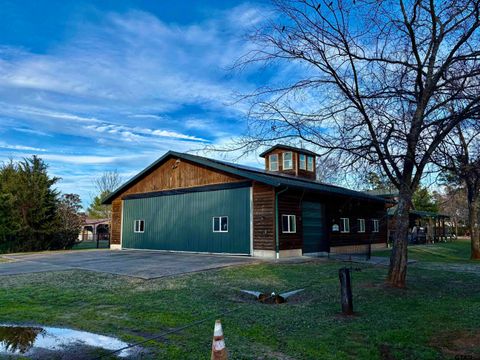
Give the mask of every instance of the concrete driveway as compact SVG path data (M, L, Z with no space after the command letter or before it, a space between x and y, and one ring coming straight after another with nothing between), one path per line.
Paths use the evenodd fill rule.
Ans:
M6 262L0 262L0 276L50 271L59 271L75 269L86 270L149 279L232 266L258 262L258 260L250 257L177 253L128 250L78 250L72 251L45 252L32 254L15 254L2 256L12 261Z

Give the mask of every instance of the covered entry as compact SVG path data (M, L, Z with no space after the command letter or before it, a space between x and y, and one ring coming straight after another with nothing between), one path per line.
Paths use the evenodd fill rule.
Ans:
M188 189L183 189L138 195L126 196L123 201L122 248L217 253L244 254L250 254L250 186L239 184L225 186L206 186Z
M302 204L303 236L303 253L308 253L329 252L329 244L326 231L325 218L325 208L324 204L317 202L308 202L304 201Z

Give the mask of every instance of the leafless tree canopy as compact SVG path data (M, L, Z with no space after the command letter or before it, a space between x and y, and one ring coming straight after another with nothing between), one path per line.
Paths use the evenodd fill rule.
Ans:
M404 286L406 274L408 215L412 194L418 186L434 152L452 130L466 120L479 122L480 108L480 0L324 0L274 0L276 12L270 21L253 32L251 39L257 46L255 50L245 55L238 63L239 68L255 62L271 65L288 62L288 81L260 89L244 98L251 100L250 133L240 145L247 149L254 149L259 144L285 139L295 139L310 143L329 153L338 153L351 164L361 162L379 164L392 183L400 192L394 244L388 281L397 286Z
M251 110L251 137L246 139L251 145L253 140L267 141L291 137L299 138L328 150L349 152L351 162L364 160L381 164L391 181L399 187L405 171L413 173L412 184L417 185L436 147L451 130L465 118L478 119L480 90L479 1L392 1L298 1L275 1L278 17L253 33L252 40L260 47L241 59L238 65L245 65L251 62L266 62L289 61L297 66L295 81L275 87L262 88L248 98L254 101Z
M99 194L104 194L108 195L116 189L121 185L122 180L117 170L111 171L106 171L96 178L93 181L96 189Z

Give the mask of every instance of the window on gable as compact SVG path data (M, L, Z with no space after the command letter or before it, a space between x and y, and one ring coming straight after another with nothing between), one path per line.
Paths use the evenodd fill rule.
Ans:
M379 220L378 219L374 219L372 220L373 226L373 232L379 232L380 224Z
M220 216L216 217L213 217L213 232L228 232L228 217L226 216Z
M302 170L306 170L306 155L302 154L300 154L299 157L299 168Z
M365 232L365 219L357 219L358 225L358 232L363 233Z
M135 220L134 223L134 233L144 233L145 224L144 220Z
M273 154L269 156L269 170L272 171L278 171L278 154Z
M287 152L283 153L283 170L286 170L293 169L292 152Z
M282 215L282 232L285 233L296 233L296 216L294 215Z
M349 218L341 218L340 221L340 232L345 233L349 233L350 231Z
M307 159L307 170L310 171L314 171L314 158L312 156L308 156Z

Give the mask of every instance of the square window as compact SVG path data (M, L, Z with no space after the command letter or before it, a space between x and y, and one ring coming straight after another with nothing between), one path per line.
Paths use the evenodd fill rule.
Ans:
M378 219L374 219L372 220L373 224L373 232L375 232L375 233L379 232L380 224Z
M221 216L217 217L213 217L213 232L228 232L228 217L226 216Z
M144 225L144 220L135 220L134 223L134 233L144 233L145 223Z
M306 155L302 154L300 154L299 157L299 168L302 170L306 170Z
M348 233L350 232L349 219L350 218L341 218L340 221L340 232L344 233Z
M307 169L308 171L312 171L313 173L314 169L314 158L312 156L308 156L307 159Z
M287 152L283 153L283 170L288 170L293 169L292 152Z
M278 154L273 154L269 156L269 170L272 171L278 171Z
M294 215L282 215L282 232L285 233L296 233L296 216Z
M363 233L365 232L365 219L357 219L358 225L358 232Z

